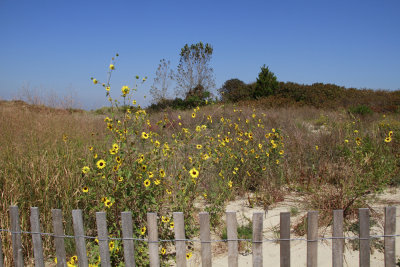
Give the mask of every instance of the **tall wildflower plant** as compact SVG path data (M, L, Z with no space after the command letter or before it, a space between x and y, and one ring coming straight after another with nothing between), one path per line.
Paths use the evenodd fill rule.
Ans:
M134 230L136 237L146 237L146 212L156 212L160 215L159 231L161 239L173 239L173 230L172 211L181 211L185 214L187 236L193 235L196 231L193 221L196 204L201 203L203 209L211 213L211 223L216 226L223 211L226 202L232 195L232 190L239 189L256 192L256 201L261 200L265 203L271 203L275 200L268 197L272 191L279 189L283 179L282 162L285 156L283 135L280 129L268 129L264 124L265 114L256 114L255 110L250 114L244 114L241 109L234 109L234 114L227 116L221 115L206 114L196 107L187 119L175 114L170 117L166 114L158 121L152 121L144 109L137 105L133 94L146 79L136 76L136 83L132 86L126 85L119 89L122 101L111 98L110 92L113 88L110 83L112 73L115 69L114 57L109 67L107 82L103 83L92 77L92 82L96 85L102 85L105 90L113 112L104 119L104 125L109 131L109 143L107 148L102 150L89 146L94 158L82 167L82 174L85 178L85 183L81 185L79 197L80 205L92 211L87 218L90 222L94 211L105 210L109 222L113 222L110 226L109 233L114 237L119 236L119 220L120 212L128 210L133 212ZM115 243L110 250L114 263L122 262L122 253L121 244ZM144 244L140 244L137 253L138 265L147 262ZM161 252L162 258L168 261L174 254L166 245Z
M172 219L172 211L183 211L187 225L186 232L188 236L192 235L196 230L193 226L194 201L199 194L198 184L205 166L203 153L194 154L183 161L177 155L181 156L187 153L186 144L202 136L196 132L192 134L185 128L169 137L161 130L171 123L166 116L164 120L154 123L150 122L149 117L145 110L138 106L133 96L140 84L146 81L147 77L140 79L138 75L133 86L125 85L119 90L122 101L112 98L110 93L113 89L110 82L112 73L115 69L115 57L109 67L107 82L103 83L92 77L92 82L96 85L101 84L106 91L106 95L112 108L112 114L104 119L104 125L109 131L109 146L103 151L93 146L89 147L93 155L92 160L82 165L82 174L85 178L79 196L79 202L82 207L89 211L87 220L94 226L93 213L100 210L106 211L109 224L109 232L111 237L120 237L120 212L125 211L132 211L133 217L134 237L143 238L147 236L146 221L146 212L157 212L160 218L158 228L161 239L173 239L173 233L174 223ZM122 262L122 250L121 243L115 242L110 243L110 251L113 264L118 264ZM136 252L136 258L138 265L148 264L146 244L138 242ZM160 253L163 260L168 261L173 255L168 245L164 243ZM93 257L92 261L98 261L98 257ZM92 246L96 251L96 243Z

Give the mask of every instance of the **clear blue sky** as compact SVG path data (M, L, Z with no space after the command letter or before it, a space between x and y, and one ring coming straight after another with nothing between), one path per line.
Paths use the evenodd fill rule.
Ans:
M91 83L90 76L104 81L110 59L117 51L120 55L112 81L116 91L124 84L132 84L135 75L148 76L148 80L138 93L138 101L144 105L151 99L144 100L152 83L159 60L163 58L170 59L174 68L178 63L180 49L187 43L208 42L215 48L212 61L218 89L227 79L238 78L246 82L255 81L261 66L266 63L280 80L310 84L315 82L332 83L348 87L396 90L400 88L400 0L377 1L277 1L126 1L64 1L0 0L0 99L12 99L24 84L39 90L56 92L62 95L72 90L85 108L95 108L107 104L102 88Z

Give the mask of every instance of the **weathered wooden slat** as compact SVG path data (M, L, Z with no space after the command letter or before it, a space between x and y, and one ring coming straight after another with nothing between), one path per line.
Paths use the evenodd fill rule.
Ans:
M63 237L60 237L65 235L63 228L63 224L62 211L59 209L52 209L53 230L55 235L54 240L55 250L56 248L57 266L60 267L67 267L66 255L64 239Z
M124 252L125 266L128 267L134 267L135 265L134 248L134 244L133 240L126 240L126 238L133 238L133 234L132 213L130 212L122 212L121 214L122 228L123 244L124 248Z
M186 267L186 244L184 240L185 238L184 218L184 214L181 212L175 212L173 213L174 223L175 239L177 240L176 243L176 263L178 267Z
M99 244L99 249L101 262L101 266L107 267L111 266L109 249L108 234L106 218L106 213L104 212L96 212L96 220L98 236Z
M263 217L264 213L262 212L254 212L253 215L253 224L252 241L253 239L252 248L252 262L254 267L262 267L263 265L262 243L263 235Z
M23 265L23 253L21 237L21 229L19 219L19 214L18 207L16 206L10 206L10 220L12 235L13 258L14 262L14 266L18 267L22 267Z
M396 265L395 250L395 237L385 237L384 240L384 253L385 267L395 267ZM385 207L385 216L384 235L395 235L396 227L396 207L392 206L388 207Z
M32 237L33 248L34 252L34 256L35 266L38 267L44 267L44 262L43 251L41 233L40 223L39 212L39 208L37 207L31 207L31 213L30 218Z
M318 211L309 211L307 217L307 249L307 266L310 267L317 267L318 257L318 240L317 242L318 236Z
M82 267L88 267L88 262L86 248L86 244L84 236L84 228L83 223L82 210L78 209L76 210L72 210L72 215L74 232L76 249L78 260L79 266Z
M280 239L290 239L290 212L281 212L280 215ZM280 266L283 267L289 267L290 265L290 240L281 240L280 243Z
M211 242L210 233L210 220L209 213L207 212L199 212L200 229L201 251L202 267L207 267L212 266Z
M160 265L158 238L157 213L147 213L147 226L148 230L149 248L149 254L150 266L152 267L156 267L160 266Z
M227 211L226 214L227 233L228 245L228 266L231 267L238 267L238 243L237 238L238 240L237 229L237 221L236 212L231 212Z
M359 242L360 246L359 257L359 266L362 267L369 267L370 265L370 234L369 230L370 226L369 209L367 208L360 208L359 211L359 223L360 231L359 235L360 239Z
M343 267L343 263L344 243L344 239L332 239L332 263L333 267ZM333 213L333 219L332 236L335 238L342 238L344 237L343 232L343 210L334 210Z

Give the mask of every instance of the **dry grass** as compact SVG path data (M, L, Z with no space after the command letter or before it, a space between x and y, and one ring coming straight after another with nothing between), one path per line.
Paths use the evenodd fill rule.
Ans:
M191 129L206 122L209 114L216 122L222 117L234 120L250 118L255 113L266 129L254 127L254 135L261 137L273 128L280 130L284 139L285 153L280 166L280 173L269 173L255 181L273 181L277 186L273 187L268 184L260 185L263 190L254 201L264 201L266 205L281 199L284 190L293 190L305 194L310 207L328 211L332 209L345 208L354 197L359 201L368 194L368 186L378 186L372 182L380 177L396 182L393 178L398 174L399 141L397 137L400 132L399 114L391 114L382 119L382 114L375 114L361 118L354 118L344 110L329 111L306 107L265 109L261 107L252 108L248 103L244 105L217 105L204 107L198 112L195 119L191 118L192 111L168 111L152 114L149 118L153 125L158 121L167 118L171 122L162 129L155 125L151 130L159 133L163 139L172 142L171 134L182 128L178 124L178 115L182 116L181 124ZM105 116L91 114L86 112L72 113L65 110L29 105L19 101L13 102L1 101L0 106L0 127L1 131L0 148L0 194L2 200L0 204L0 228L9 229L8 212L9 205L18 205L21 211L22 229L29 229L29 207L36 206L40 208L43 232L51 232L51 208L62 208L67 222L73 208L79 208L76 196L82 183L81 169L84 161L91 157L87 146L104 147L107 141L103 120ZM372 148L358 149L354 142L355 137L354 130L358 130L363 140L370 140ZM9 236L2 234L6 266L10 263L11 250ZM395 136L387 149L383 141L384 135L388 130L394 130ZM218 171L210 169L204 179L209 181L218 176ZM46 255L51 252L52 246L49 239L45 240ZM344 139L349 139L352 147L348 152L344 146ZM385 157L386 166L379 167L377 160L381 157ZM210 136L216 136L219 128L208 129ZM362 185L357 177L372 178ZM71 223L66 223L66 232L71 234ZM349 194L354 186L358 189L357 194ZM25 255L31 256L32 252L26 251ZM25 242L30 243L29 238L25 236ZM234 108L242 112L233 113ZM64 135L68 137L66 141L62 140ZM72 252L72 244L67 248ZM236 188L243 194L242 188Z
M28 211L31 206L39 207L42 215L42 231L51 232L51 221L50 212L52 208L62 208L65 213L67 220L72 208L76 207L74 196L78 190L77 185L81 184L80 166L82 159L88 156L87 149L93 138L91 132L98 133L96 139L101 140L104 133L101 118L96 118L89 114L81 113L72 114L64 110L37 106L31 106L19 101L14 102L0 102L0 127L1 131L0 148L0 187L1 199L0 210L1 214L7 214L10 205L18 205L22 211L21 218L23 229L29 229L29 223ZM7 234L3 247L6 256L10 256L10 240ZM0 221L1 228L9 229L8 216L1 216ZM63 142L63 135L69 136L67 142ZM6 265L10 263L9 258L5 258ZM48 242L45 247L50 249L51 245Z

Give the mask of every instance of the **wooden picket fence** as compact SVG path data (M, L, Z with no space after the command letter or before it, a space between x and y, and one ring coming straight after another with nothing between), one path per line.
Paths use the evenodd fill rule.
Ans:
M64 239L72 236L65 236L63 226L62 210L58 209L52 209L53 233L42 233L39 220L39 211L38 207L32 207L30 218L31 232L21 232L18 207L10 206L10 230L2 230L11 232L14 266L20 267L24 265L23 252L21 241L21 234L31 234L33 247L35 266L45 266L41 235L53 235L58 267L67 267ZM359 266L370 266L370 239L375 238L384 238L384 262L387 267L396 267L395 250L395 238L400 235L396 235L396 207L385 207L385 213L384 236L370 236L370 222L369 209L359 209L359 220L360 232L358 237L350 237L359 241ZM343 266L344 240L351 238L343 235L343 210L333 210L332 237L324 238L318 238L318 211L309 211L307 215L307 239L299 239L307 242L307 266L317 266L318 248L318 240L332 240L332 266L336 267ZM255 212L252 219L253 229L252 240L252 258L253 266L263 266L263 242L272 241L280 243L280 266L290 266L291 261L290 254L290 242L297 239L290 239L290 212L284 212L280 213L280 239L270 240L263 239L263 212ZM199 213L200 226L201 258L202 266L212 266L211 242L227 242L228 248L228 266L238 266L238 241L236 212L226 212L227 240L210 240L210 225L209 214L205 212ZM125 266L135 266L134 251L134 241L148 241L150 266L160 266L158 230L157 232L157 213L147 213L148 240L140 240L133 238L132 217L131 212L121 212L121 218ZM88 263L85 240L92 237L85 236L82 214L82 210L73 210L72 214L75 243L79 266L87 267ZM175 239L170 241L175 242L176 250L176 266L186 266L186 242L191 241L185 238L184 217L183 212L173 212ZM108 242L110 241L107 230L106 212L96 212L96 220L101 261L101 266L111 266ZM0 267L4 266L0 238Z

